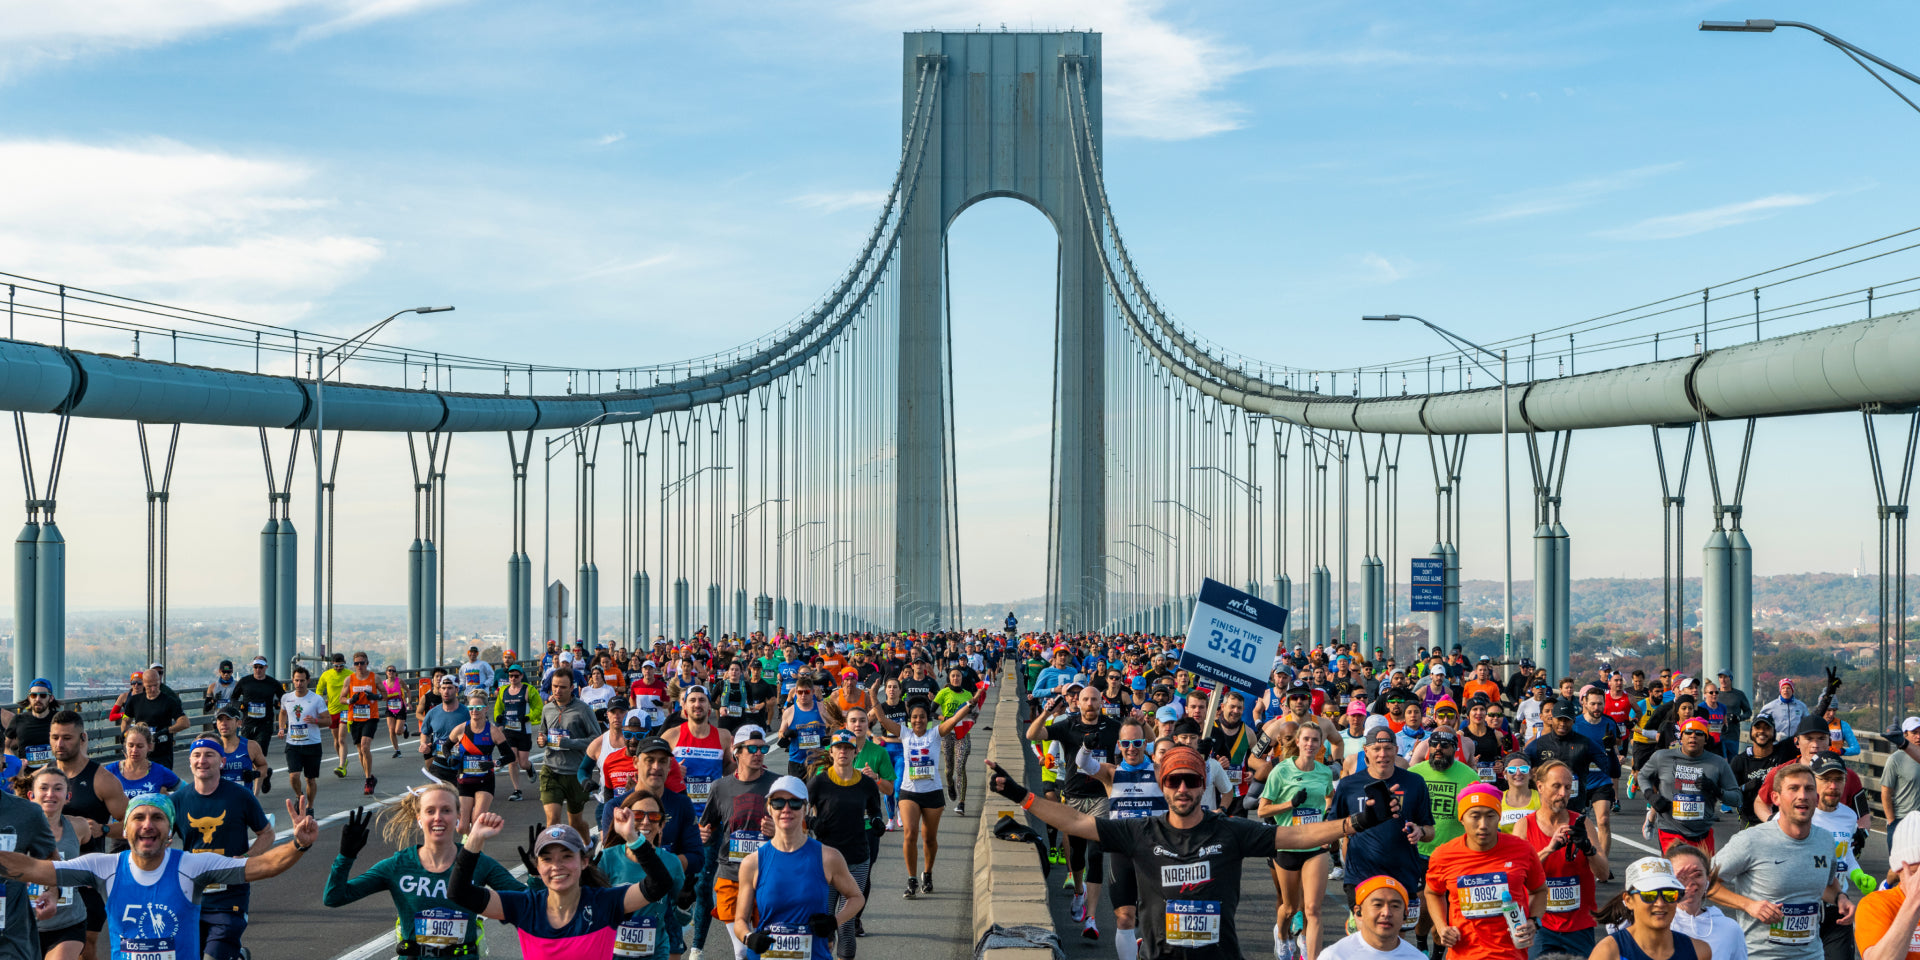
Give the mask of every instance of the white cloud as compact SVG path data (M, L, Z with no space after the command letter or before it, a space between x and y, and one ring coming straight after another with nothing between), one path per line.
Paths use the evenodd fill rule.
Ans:
M1681 163L1668 163L1642 167L1554 186L1523 190L1500 197L1496 208L1476 218L1474 222L1494 222L1556 213L1587 206L1604 196L1626 190L1657 176L1679 169Z
M865 0L833 8L843 15L892 30L923 25L946 29L994 29L1002 25L1011 30L1088 29L1102 32L1103 85L1105 133L1163 140L1191 139L1240 128L1244 108L1217 95L1236 76L1258 67L1240 51L1216 39L1172 24L1158 15L1170 5L1159 0L1060 0L1042 5L1026 0Z
M1815 204L1833 195L1827 194L1774 194L1746 201L1678 214L1653 217L1622 227L1598 232L1596 236L1621 240L1655 240L1685 237L1725 227L1769 218L1787 209Z
M33 190L0 191L0 262L8 271L133 295L180 298L200 306L216 304L279 304L278 314L353 277L382 255L376 241L329 229L324 219L328 203L303 192L312 173L301 164L200 150L167 140L120 146L100 146L52 141L0 141L0 181L33 184Z
M886 190L844 190L805 193L792 198L787 202L803 208L830 214L856 208L869 208L877 213L886 196Z
M619 142L627 138L627 134L623 132L613 132L602 135L594 140L595 146L608 146Z
M156 46L219 30L291 18L309 21L301 27L301 38L323 36L446 3L453 0L63 0L51 3L40 0L0 0L0 67L1 72L40 62L70 60L87 54Z
M1361 258L1365 281L1373 283L1382 284L1395 282L1405 276L1405 268L1394 264L1388 258L1370 251Z

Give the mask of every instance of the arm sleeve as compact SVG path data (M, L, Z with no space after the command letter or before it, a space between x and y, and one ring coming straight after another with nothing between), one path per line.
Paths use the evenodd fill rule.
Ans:
M1842 729L1845 745L1842 755L1849 757L1859 756L1861 752L1861 747L1853 729L1850 724L1843 722Z
M335 908L347 905L388 888L388 871L391 865L391 858L379 862L357 877L350 877L353 861L347 857L336 855L323 890L322 901L325 906Z
M448 887L448 898L463 909L477 915L484 913L491 899L487 890L475 885L474 880L481 855L463 847L457 852ZM517 926L512 908L508 906L509 899L524 899L524 895L515 898L502 893L500 897L506 922Z

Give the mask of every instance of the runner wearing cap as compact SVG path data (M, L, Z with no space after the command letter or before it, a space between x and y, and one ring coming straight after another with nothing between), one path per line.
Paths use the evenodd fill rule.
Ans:
M1736 833L1713 859L1717 879L1707 892L1711 902L1739 913L1750 956L1756 960L1821 960L1824 952L1818 931L1823 902L1836 904L1840 922L1850 921L1854 907L1842 885L1843 869L1835 856L1832 836L1813 829L1812 818L1817 805L1818 785L1809 766L1796 762L1776 769L1774 779L1781 803L1778 817Z
M1386 876L1375 876L1356 885L1356 931L1318 952L1318 960L1426 960L1426 956L1400 937L1400 930L1405 923L1409 900L1407 891L1398 881Z
M257 795L270 794L272 767L267 761L265 750L258 744L239 735L240 721L238 705L230 704L219 708L216 714L215 729L223 751L222 778L246 788Z
M459 665L458 672L462 695L470 696L477 691L485 695L491 695L494 681L494 671L491 665L482 660L478 646L470 646L466 652L466 660Z
M1657 857L1644 857L1628 866L1625 876L1625 889L1622 896L1628 915L1624 924L1593 947L1589 960L1714 960L1716 955L1707 942L1674 932L1678 904L1684 894L1684 885L1675 877L1670 861Z
M274 733L281 696L286 692L284 686L269 674L266 658L256 657L250 663L248 675L241 677L235 684L233 702L242 709L242 734L248 739L260 743L263 749L269 747Z
M1749 733L1751 744L1749 748L1736 754L1728 760L1730 768L1741 785L1740 817L1744 825L1749 826L1760 822L1755 810L1755 801L1769 774L1777 767L1795 761L1795 753L1777 740L1771 718L1763 715L1753 718Z
M1861 869L1856 855L1855 832L1855 811L1841 805L1841 795L1844 787L1846 767L1837 757L1829 755L1815 759L1811 767L1816 778L1817 804L1812 816L1812 827L1815 836L1825 835L1831 838L1834 857L1841 862L1842 888L1852 885L1856 897L1872 892L1880 881ZM1825 954L1830 958L1850 960L1852 953L1852 931L1840 922L1836 908L1829 904L1823 909L1820 932Z
M1196 960L1243 956L1233 920L1238 916L1243 859L1271 856L1281 848L1309 848L1330 843L1391 821L1394 798L1386 783L1373 785L1357 813L1348 819L1281 827L1204 811L1200 805L1207 769L1206 759L1197 749L1175 746L1160 749L1154 760L1156 777L1169 807L1165 814L1127 819L1094 816L1078 809L1037 798L997 764L987 760L989 789L1064 832L1124 853L1132 863L1144 923L1141 955L1149 960L1175 956Z
M1920 818L1903 819L1893 831L1889 841L1888 870L1892 885L1867 895L1858 904L1854 918L1855 945L1863 960L1915 960L1920 957L1917 929L1920 925Z
M1802 720L1794 738L1794 746L1799 750L1795 762L1808 765L1823 756L1830 756L1828 726L1816 716L1808 716ZM1762 820L1771 818L1779 805L1774 786L1779 767L1766 775L1755 798L1755 813ZM1863 785L1857 774L1848 770L1842 802L1862 813L1859 826L1863 829L1870 823L1870 815L1864 812Z
M1346 841L1343 885L1349 910L1354 905L1355 885L1361 880L1380 875L1391 876L1409 890L1419 889L1426 865L1416 846L1433 838L1436 832L1425 779L1399 766L1395 733L1383 725L1368 730L1361 754L1354 758L1355 770L1336 781L1327 816L1335 818L1360 812L1371 789L1386 789L1399 798L1400 807L1390 819L1375 823ZM1417 923L1422 912L1419 899L1409 904L1409 923Z
M402 956L430 958L478 955L482 932L479 921L449 897L449 883L457 852L459 815L457 790L449 783L431 782L410 790L382 812L361 808L350 811L322 895L323 905L336 909L383 891L389 894L397 916L398 953ZM481 853L474 871L475 882L493 889L523 891L526 886L491 857ZM369 841L375 816L382 818L381 835L397 851L351 879L353 863Z
M1604 772L1606 767L1598 746L1574 732L1574 721L1581 711L1578 705L1569 700L1553 702L1546 731L1528 743L1523 751L1537 768L1544 759L1558 759L1567 764L1575 776L1574 793L1569 802L1569 808L1585 812L1589 799L1582 787L1591 771L1598 769Z
M190 744L188 759L192 780L173 794L182 849L231 857L256 857L273 848L276 834L251 790L222 776L227 753L221 741L203 737ZM216 960L237 960L241 955L241 940L249 921L250 887L244 883L206 885L201 891L199 935L203 954Z
M1573 780L1571 772L1561 760L1547 760L1532 774L1540 793L1541 807L1514 824L1509 832L1530 845L1541 861L1546 877L1548 896L1537 935L1541 953L1564 953L1582 957L1593 949L1594 912L1598 907L1594 885L1612 878L1605 852L1595 844L1599 833L1592 820L1568 809Z
M766 801L774 827L772 838L758 846L739 866L739 892L733 924L733 932L751 953L789 960L831 960L834 933L856 916L866 901L840 853L806 834L807 784L788 775L774 782Z
M1806 702L1796 697L1796 684L1791 678L1783 678L1777 683L1779 696L1758 709L1754 716L1768 716L1778 731L1797 731L1808 716L1819 718L1841 684L1833 667L1827 667L1827 684L1823 689L1820 703L1810 711Z
M394 760L401 757L399 741L402 737L408 709L406 686L399 676L397 667L389 662L384 669L384 673L377 682L376 693L380 700L380 713L384 718Z
M738 891L738 865L767 838L763 829L766 812L764 799L778 777L765 766L769 747L759 726L747 725L736 730L731 746L734 757L732 774L715 785L698 824L701 840L714 855L714 882L701 888L699 903L704 908L694 915L692 949L704 953L710 919L717 919L730 930L734 917Z
M346 704L344 698L346 691L346 681L349 674L344 653L336 652L331 655L330 665L313 680L314 691L325 699L329 716L325 724L332 732L337 758L334 774L339 778L344 778L347 764L347 745Z
M517 663L506 667L506 682L500 685L494 696L493 719L503 729L504 743L501 756L507 761L512 791L507 799L511 802L518 802L523 796L519 778L524 772L530 784L536 786L529 758L532 747L532 730L538 725L544 704L538 689L526 682L524 668Z
M312 845L319 831L304 802L286 801L294 837L291 843L274 846L246 859L170 849L177 817L172 799L164 795L148 794L130 800L124 827L129 849L118 854L90 853L59 862L39 858L53 854L51 838L40 816L37 830L24 832L13 850L0 851L0 877L45 886L86 887L100 890L106 906L108 951L111 957L201 957L202 897L209 887L264 881L289 869ZM15 936L32 938L32 927L23 914L7 917L5 943L21 943ZM9 911L25 908L27 898L9 882L7 893ZM39 818L39 810L11 796L0 800L0 818L17 802Z
M522 958L526 960L572 960L576 958L613 956L617 927L648 904L671 896L675 879L652 844L641 845L635 856L646 877L640 882L612 887L603 872L588 859L589 849L579 833L566 823L539 830L529 855L541 885L525 892L493 890L476 885L484 843L504 831L505 821L492 812L480 816L455 859L449 887L450 898L463 910L507 923L518 930Z
M1739 782L1724 759L1707 749L1712 737L1706 720L1695 716L1682 722L1679 747L1656 751L1641 769L1640 784L1659 835L1659 844L1663 853L1675 842L1685 842L1712 854L1716 846L1712 830L1723 798L1729 798L1739 791Z
M1433 939L1454 960L1523 960L1536 934L1535 923L1547 904L1546 876L1540 861L1526 841L1498 830L1501 806L1498 793L1492 786L1476 783L1462 790L1455 799L1463 833L1437 846L1427 864L1423 889L1427 912L1433 919ZM1509 899L1521 907L1522 923L1510 932L1502 904Z
M1900 725L1900 735L1896 740L1900 747L1889 754L1881 778L1880 794L1882 814L1888 818L1887 835L1891 838L1900 820L1920 806L1920 717L1908 717Z

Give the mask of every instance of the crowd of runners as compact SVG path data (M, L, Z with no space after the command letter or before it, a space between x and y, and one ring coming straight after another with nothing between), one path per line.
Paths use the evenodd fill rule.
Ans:
M483 956L488 921L512 928L527 958L616 958L853 960L875 882L909 899L967 896L933 883L942 815L965 816L972 736L982 698L1005 674L1025 702L1018 731L1033 753L1029 771L986 766L987 787L1033 814L1047 858L1061 864L1082 938L1099 942L1102 891L1112 904L1119 959L1264 955L1238 937L1243 861L1266 859L1277 902L1271 949L1278 960L1569 957L1635 960L1919 960L1920 807L1920 717L1904 721L1878 797L1895 822L1873 820L1861 780L1842 760L1861 751L1856 733L1833 714L1834 676L1806 703L1790 680L1757 708L1727 677L1621 674L1553 678L1523 659L1510 671L1435 649L1406 664L1346 645L1284 652L1261 691L1214 690L1179 668L1176 638L1007 633L694 639L638 651L550 647L537 662L486 662L478 649L414 682L363 654L338 655L316 676L300 665L283 682L258 658L241 674L225 662L190 714L159 664L133 678L110 712L121 758L103 764L90 757L88 725L37 680L4 721L6 790L0 793L0 958L244 958L251 885L286 871L317 842L313 808L328 771L351 800L320 902L334 908L385 893L396 911L396 952L405 957ZM374 757L417 755L415 785L381 791ZM507 837L499 803L540 804L525 844ZM1871 830L1887 836L1890 874L1870 875L1857 859ZM1347 908L1346 930L1323 930L1321 904L1336 884ZM275 762L284 762L285 833L268 814ZM1661 856L1620 855L1619 832L1631 831ZM1725 816L1747 826L1721 847L1712 829ZM899 865L880 862L882 837L900 833ZM1645 815L1630 823L1619 802L1638 797Z

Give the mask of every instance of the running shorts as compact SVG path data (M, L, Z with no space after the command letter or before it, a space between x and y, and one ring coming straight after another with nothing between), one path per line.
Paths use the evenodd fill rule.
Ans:
M496 792L497 783L496 774L489 771L482 779L470 782L463 780L455 782L459 797L472 798L481 793L491 795Z
M712 915L715 919L730 924L734 919L737 906L738 880L716 877L714 881L714 904Z
M582 812L589 798L587 788L574 773L560 773L543 767L539 774L539 791L542 804L565 804L570 813Z
M1603 785L1585 791L1588 806L1603 801L1608 802L1611 807L1619 807L1615 782L1610 781Z
M289 744L284 748L289 775L300 775L309 778L316 778L320 771L323 749L322 744L293 745Z
M1322 848L1308 851L1276 851L1272 859L1274 863L1279 869L1289 871L1299 871L1308 863L1319 857L1328 855L1328 851Z
M374 739L381 723L377 718L363 721L351 721L350 726L350 736L355 743Z
M1107 889L1113 908L1136 907L1138 903L1138 888L1131 858L1116 850L1108 850L1107 854L1109 861Z
M533 747L531 733L524 731L506 730L504 743L516 751L531 752Z
M903 790L899 791L898 798L899 802L912 802L918 805L923 809L940 809L944 807L945 799L944 791L936 789L928 791L911 791Z

